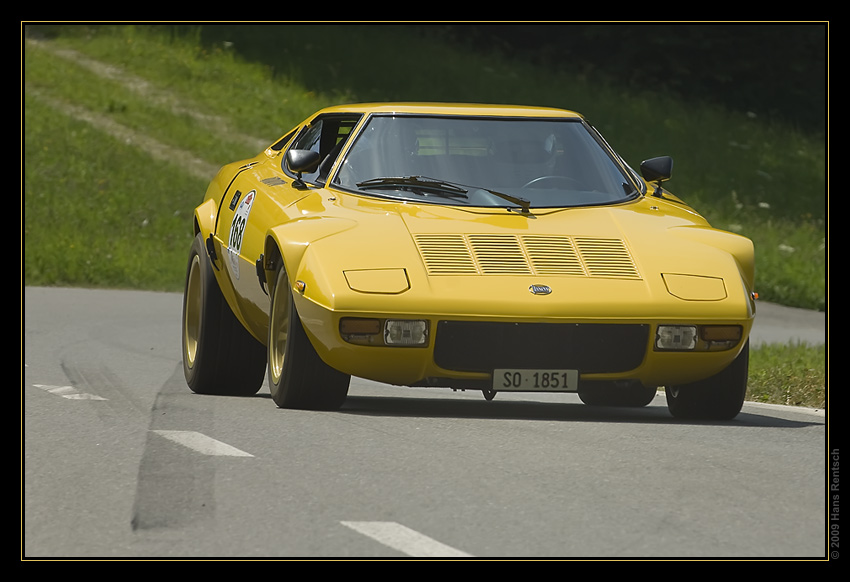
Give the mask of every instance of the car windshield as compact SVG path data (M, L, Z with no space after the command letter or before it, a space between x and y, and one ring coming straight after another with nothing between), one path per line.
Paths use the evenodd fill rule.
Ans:
M353 143L333 180L336 186L375 196L451 205L521 208L551 208L608 204L629 199L637 195L636 185L602 145L585 123L578 119L480 118L388 115L372 117Z

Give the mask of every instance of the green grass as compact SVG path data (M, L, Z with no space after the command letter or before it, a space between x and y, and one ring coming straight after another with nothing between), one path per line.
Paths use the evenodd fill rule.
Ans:
M121 143L86 123L74 120L28 98L25 109L27 165L39 170L27 174L24 201L24 268L26 284L177 290L191 240L191 211L205 185L171 164L153 161L133 146ZM49 140L31 140L36 135L51 136Z
M113 69L93 71L84 63L26 44L24 53L23 152L23 284L181 290L190 238L192 209L202 200L209 177L189 173L179 163L152 158L136 140L118 137L69 113L56 103L74 106L167 147L185 151L212 168L254 155L316 109L341 102L381 100L418 100L496 102L564 107L581 111L634 166L647 157L669 154L677 160L670 188L706 216L713 225L749 236L756 245L757 289L764 300L823 311L826 305L826 150L823 138L748 115L673 101L660 94L633 91L567 72L554 73L502 56L461 51L437 39L413 34L404 26L181 27L67 25L49 28L50 46L69 48ZM761 350L753 350L753 366L762 358Z
M823 409L827 403L825 389L826 383L826 350L824 345L813 346L806 344L766 344L752 350L750 359L747 400L762 402Z

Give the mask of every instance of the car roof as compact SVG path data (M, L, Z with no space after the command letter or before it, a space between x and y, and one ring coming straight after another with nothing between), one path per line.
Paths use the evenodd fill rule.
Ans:
M393 103L365 103L334 106L323 109L318 113L360 113L364 114L375 113L426 114L477 116L475 115L516 117L544 117L583 118L580 114L572 111L555 108L531 106L459 103L395 102Z

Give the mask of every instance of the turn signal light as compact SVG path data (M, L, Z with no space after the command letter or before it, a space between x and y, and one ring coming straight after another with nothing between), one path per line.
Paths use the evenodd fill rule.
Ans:
M342 335L357 334L369 334L373 335L380 334L382 327L381 320L377 319L353 318L342 318L340 321L340 332Z
M742 327L737 325L729 325L725 326L721 325L715 325L711 326L701 326L701 338L706 341L732 341L736 342L740 340L742 336Z

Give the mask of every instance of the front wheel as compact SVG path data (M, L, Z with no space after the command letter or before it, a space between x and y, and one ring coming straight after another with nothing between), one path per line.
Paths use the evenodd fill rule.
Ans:
M674 417L686 419L721 420L729 420L735 417L742 408L746 393L748 374L749 341L739 355L729 366L720 372L706 379L685 385L669 386L665 388L668 409Z
M189 387L194 392L204 394L239 396L249 396L257 393L262 385L265 372L265 347L248 332L235 316L223 296L214 275L201 235L197 234L191 248L187 268L183 302L182 329L182 353L184 376Z
M280 268L277 272L271 298L268 347L268 366L269 386L273 401L281 408L297 408L321 410L338 409L345 401L349 389L350 376L333 369L322 361L310 342L295 308L288 278L284 269Z

